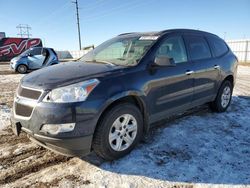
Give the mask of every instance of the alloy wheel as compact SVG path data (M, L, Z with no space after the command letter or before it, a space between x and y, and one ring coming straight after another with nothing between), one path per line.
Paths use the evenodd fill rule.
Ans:
M231 90L229 86L226 86L223 90L221 97L221 104L223 108L226 108L228 105L230 101L231 97Z
M130 147L133 143L136 137L137 133L137 122L135 118L135 117L130 114L123 114L116 119L112 125L109 132L109 143L112 149L116 151L121 151L125 150Z

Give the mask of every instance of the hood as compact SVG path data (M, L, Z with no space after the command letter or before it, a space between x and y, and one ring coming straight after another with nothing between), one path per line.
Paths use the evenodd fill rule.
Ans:
M118 66L112 66L107 64L95 63L73 62L68 62L66 63L61 63L57 65L50 66L33 72L27 75L22 79L21 83L23 86L35 88L50 89L75 83L86 80L97 76L99 77L112 73L110 72L118 69L122 67Z
M12 57L11 62L15 62L19 61L22 57L23 56L17 56L13 58Z

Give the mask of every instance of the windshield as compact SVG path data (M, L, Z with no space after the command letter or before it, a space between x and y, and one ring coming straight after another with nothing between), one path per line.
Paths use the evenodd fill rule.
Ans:
M19 55L22 57L24 57L28 55L28 54L35 55L41 55L42 49L43 48L37 47L33 47L35 48L30 48Z
M27 54L32 50L30 49L29 49L25 51L20 54L21 57L27 56Z
M107 41L103 43L96 48L85 55L80 59L80 61L91 62L96 62L112 64L119 65L128 66L132 66L138 64L139 61L147 50L151 47L152 43L156 40L153 40L137 36L138 37L117 37Z

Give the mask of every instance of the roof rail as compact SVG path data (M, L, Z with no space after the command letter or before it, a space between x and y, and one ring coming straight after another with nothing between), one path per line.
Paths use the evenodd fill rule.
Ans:
M134 34L136 32L127 32L129 33L124 33L117 35L120 36L130 34Z
M162 30L160 33L162 34L170 32L188 32L186 33L190 32L193 33L191 32L202 33L213 35L216 36L218 35L215 35L215 34L200 30L196 29L170 29L168 30Z

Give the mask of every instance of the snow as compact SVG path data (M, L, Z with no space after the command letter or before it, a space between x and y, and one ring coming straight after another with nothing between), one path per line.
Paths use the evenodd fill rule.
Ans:
M250 187L250 87L250 67L245 67L239 66L237 82L234 92L231 105L225 113L213 113L206 106L191 114L168 122L158 127L151 130L147 140L141 143L128 155L121 159L111 162L106 162L100 159L93 154L82 159L74 158L48 166L44 165L44 168L32 171L28 174L4 185L6 187L17 187L21 185L29 187L94 187L224 187ZM0 179L6 175L3 172L15 175L15 171L19 172L18 169L36 161L40 163L45 159L45 155L57 157L57 154L50 154L46 149L44 154L29 155L26 153L27 157L19 161L15 159L15 155L20 157L21 154L28 150L30 151L35 146L29 142L21 142L14 145L7 143L0 144L0 160L9 156L18 161L10 167L4 165L0 167ZM9 125L10 109L5 105L0 105L0 142L3 134L7 134L5 129ZM18 80L14 74L7 78L15 83Z
M220 114L210 112L203 115L193 115L183 119L178 122L172 123L166 128L157 129L156 133L151 137L152 141L142 145L125 158L109 163L102 164L103 169L118 173L139 175L161 180L179 182L198 182L222 184L231 184L250 183L250 172L249 168L250 162L250 129L249 124L250 120L250 116L246 116L250 111L250 101L237 97L233 97L232 107L226 113Z
M0 105L0 131L6 129L10 124L10 109L5 105Z

